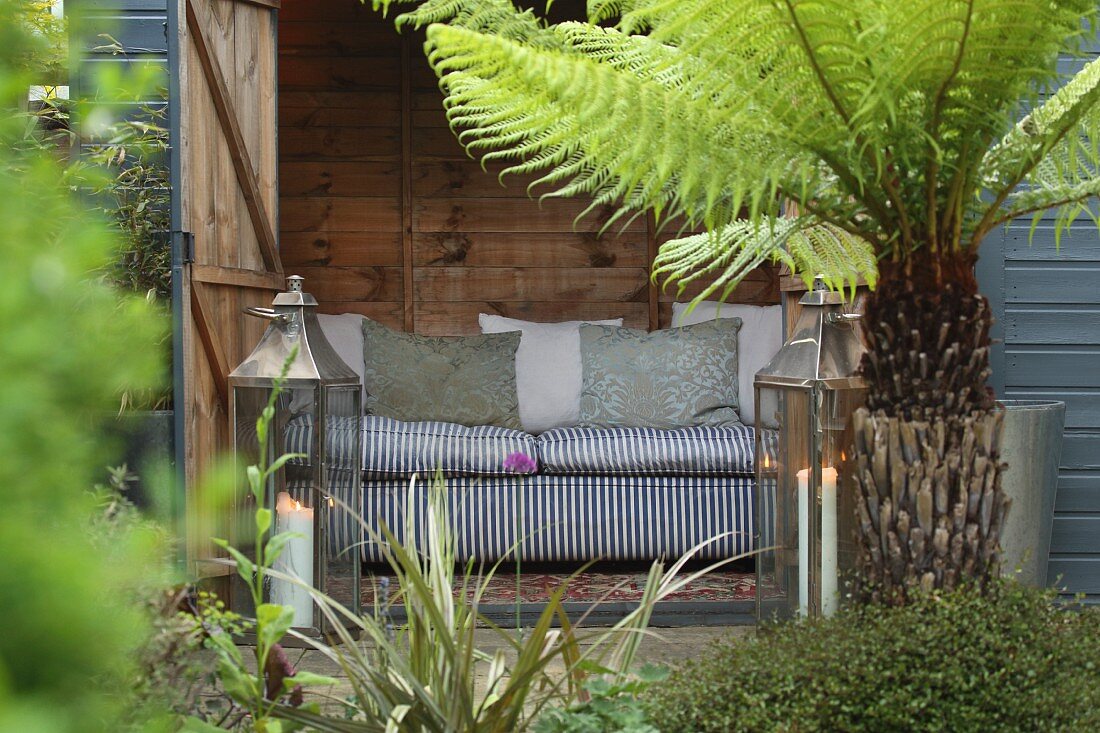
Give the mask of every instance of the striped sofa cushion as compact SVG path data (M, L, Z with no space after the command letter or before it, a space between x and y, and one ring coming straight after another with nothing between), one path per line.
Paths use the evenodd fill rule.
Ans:
M541 472L549 474L572 475L656 476L717 476L750 475L754 472L754 428L738 424L726 427L694 427L670 430L643 428L596 429L590 428L556 428L541 434L537 440Z
M406 478L416 473L426 478L441 469L445 477L509 475L503 466L505 459L513 453L523 453L536 459L535 437L520 431L492 426L471 427L443 422L404 422L380 416L364 416L361 423L362 441L362 472L366 479ZM329 418L328 442L333 465L344 467L350 464L355 446L355 436L350 418ZM287 452L307 452L312 440L312 416L304 415L290 421L287 430Z
M513 453L523 453L535 459L536 449L533 436L516 430L492 426L470 427L444 422L403 422L379 416L367 416L363 418L364 444L363 475L368 478L401 478L416 473L426 477L441 469L446 477L471 476L500 476L508 473L503 466L505 459Z

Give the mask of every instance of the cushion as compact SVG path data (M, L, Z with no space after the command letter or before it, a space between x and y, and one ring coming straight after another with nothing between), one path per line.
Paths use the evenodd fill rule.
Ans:
M359 419L329 417L327 439L331 466L360 468L359 456L354 456L356 429L362 432L362 470L367 478L405 478L414 474L430 478L438 468L447 476L499 476L511 473L504 465L509 456L521 453L534 459L538 455L534 437L520 431L490 426L471 427L441 422L403 422L384 417L367 415ZM287 422L286 451L308 453L313 439L313 414L306 413ZM294 459L293 464L308 464L308 459Z
M537 442L542 472L552 474L714 476L753 474L754 432L752 428L739 424L726 427L694 427L666 430L647 428L620 428L605 430L586 428L560 428L548 431L538 437Z
M724 304L712 301L702 301L689 313L690 303L673 303L673 326L686 326L721 318L741 318L742 324L738 339L739 344L738 367L740 418L743 423L753 426L756 422L754 403L754 375L771 360L783 344L783 326L782 305L758 306L735 304Z
M323 314L318 314L318 320L322 331L338 355L359 376L361 385L364 379L363 340L362 322L364 317L358 314L341 314L337 315Z
M581 424L590 427L650 427L664 429L702 425L717 426L738 423L737 349L740 318L714 320L696 325L653 332L607 326L585 325L580 328L583 381L581 404Z
M431 337L394 331L369 319L363 318L365 402L368 414L409 422L426 421L455 423L468 426L491 425L520 429L516 386L515 355L521 336L518 332L462 337Z
M522 335L515 362L520 419L524 430L530 433L538 433L556 427L577 425L580 418L580 398L582 383L579 328L583 321L571 321L555 323L538 323L481 313L478 320L483 334L519 331ZM621 326L622 318L590 322L595 324Z
M402 422L385 417L365 416L364 421L364 446L363 469L368 478L391 478L406 477L414 473L430 478L438 468L446 477L467 476L502 476L512 473L503 465L509 456L519 452L536 459L537 451L534 437L521 431L491 426L468 427L463 425L441 422Z

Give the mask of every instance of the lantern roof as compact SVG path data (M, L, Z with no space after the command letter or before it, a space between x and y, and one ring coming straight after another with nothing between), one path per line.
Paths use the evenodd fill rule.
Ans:
M789 338L768 364L755 374L755 384L761 386L782 386L804 388L822 387L830 389L861 388L865 382L859 374L859 366L863 349L858 326L860 315L844 312L846 302L841 294L827 289L822 278L817 277L811 290L799 300L801 309L796 323Z
M271 308L246 307L244 313L268 320L269 325L255 348L229 375L231 385L250 386L267 386L282 373L285 364L297 346L297 353L289 368L286 378L287 387L300 387L314 384L359 386L358 374L341 359L322 331L316 312L317 302L311 294L302 291L303 278L291 275L288 279L288 290L275 296Z

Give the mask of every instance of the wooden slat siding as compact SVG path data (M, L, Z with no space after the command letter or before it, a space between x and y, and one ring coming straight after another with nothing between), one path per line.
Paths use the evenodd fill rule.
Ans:
M194 234L195 263L185 270L182 333L184 372L183 402L175 407L184 414L185 464L188 520L188 556L194 561L218 555L209 537L226 535L228 527L219 521L225 510L202 492L203 476L229 446L227 373L256 344L264 324L241 315L242 306L270 304L271 291L282 280L275 238L276 185L275 12L265 3L225 2L221 0L178 0L172 16L178 54L172 101L179 110L179 128L173 131L173 150L179 163L181 178L174 182L173 195L178 197L178 217L173 220L174 228Z
M231 94L217 54L211 47L202 24L200 22L193 2L187 0L186 5L188 29L197 52L197 57L208 87L213 98L215 112L228 144L230 157L247 209L254 231L258 238L265 265L270 271L281 272L272 220L256 177L257 166L253 163L239 122Z
M1011 399L1064 399L1067 403L1067 418L1056 504L1056 515L1049 570L1051 580L1061 574L1069 591L1100 595L1100 235L1084 217L1057 241L1047 215L1032 234L1030 219L1017 221L1006 229L1003 236L991 235L1000 246L1003 259L1003 303L996 315L1004 325L1004 362L997 382L1004 385L1002 396ZM983 291L994 292L1002 285L995 273L979 272ZM1078 67L1096 56L1064 62L1065 67Z
M286 265L303 274L325 310L375 314L423 334L476 333L478 312L493 312L530 320L592 319L623 316L631 327L645 328L660 324L670 305L648 283L652 246L672 234L653 235L645 217L639 217L626 229L599 233L611 211L596 212L574 222L588 204L581 200L530 200L527 189L534 177L514 177L498 182L499 164L482 171L480 162L470 159L448 129L436 80L421 52L422 35L410 34L407 41L392 29L392 20L383 20L353 0L335 0L327 4L286 4L281 14L281 239ZM779 302L774 276L754 276L737 295L753 302ZM573 0L565 11L583 16L583 3ZM350 73L370 67L370 73Z

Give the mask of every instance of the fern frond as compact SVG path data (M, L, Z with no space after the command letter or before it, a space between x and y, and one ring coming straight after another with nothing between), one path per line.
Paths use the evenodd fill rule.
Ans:
M810 217L795 218L775 218L760 222L737 220L715 231L672 240L662 245L654 262L653 279L664 279L663 286L676 284L680 293L691 283L701 279L710 283L695 299L699 301L715 296L724 301L748 273L765 263L784 263L809 282L817 275L823 276L828 285L836 289L855 288L862 280L873 287L877 278L877 265L873 247L867 240Z
M603 63L580 53L538 48L465 29L436 25L428 29L429 59L446 93L445 107L452 126L464 130L459 137L471 153L484 153L485 161L502 160L512 163L507 172L524 173L547 171L539 183L557 187L555 195L587 194L595 199L594 206L623 201L619 215L652 207L673 216L682 214L693 221L728 221L743 202L761 211L778 207L772 192L732 180L747 167L776 179L783 175L787 163L770 154L769 140L732 129L722 109L698 101L690 90L678 87L675 68L661 64L641 70L622 64ZM581 37L567 26L558 36L574 43ZM618 37L620 46L652 44L649 40L626 41ZM660 78L659 66L668 72Z
M531 10L518 10L510 0L372 0L373 7L387 15L393 6L418 5L414 9L396 16L395 23L399 29L407 27L418 29L436 23L447 23L475 30L489 30L503 37L519 39L529 39L537 36L544 26Z

